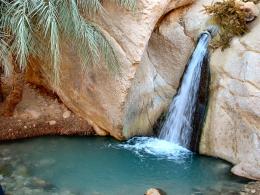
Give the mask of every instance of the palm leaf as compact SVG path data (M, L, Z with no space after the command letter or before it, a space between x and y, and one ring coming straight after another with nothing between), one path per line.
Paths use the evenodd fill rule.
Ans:
M119 64L112 46L110 42L99 27L90 21L90 18L98 14L104 13L104 9L102 5L102 0L14 0L12 1L0 0L0 33L5 36L0 37L0 59L6 67L8 73L10 69L10 58L6 57L12 53L16 56L20 67L23 71L26 68L29 55L34 55L43 59L48 63L50 55L50 67L53 72L52 80L55 84L59 84L60 72L60 42L66 39L73 42L81 58L83 66L82 67L84 71L91 67L99 67L100 69L103 59L108 69L117 73L119 69ZM136 5L136 0L110 0L110 1L128 9L134 10ZM88 15L86 20L82 15L83 13Z
M12 72L13 68L12 69L11 54L9 50L8 45L2 38L1 40L1 34L0 36L0 66L2 66L4 71L5 76L9 76Z

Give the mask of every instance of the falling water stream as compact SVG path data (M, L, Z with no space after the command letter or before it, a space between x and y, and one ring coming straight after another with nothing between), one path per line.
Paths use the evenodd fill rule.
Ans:
M200 82L202 65L205 57L207 56L208 50L209 41L211 40L211 36L210 32L206 31L201 34L196 47L191 57L186 70L183 76L181 84L178 90L177 94L174 98L171 104L165 121L162 127L159 137L164 140L166 140L184 147L189 148L192 136L193 129L192 125L194 112L195 112L199 86Z

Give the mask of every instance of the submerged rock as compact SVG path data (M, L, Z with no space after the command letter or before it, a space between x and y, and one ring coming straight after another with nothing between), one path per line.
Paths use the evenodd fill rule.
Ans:
M28 176L29 175L27 167L23 165L18 165L18 166L15 171L14 174L17 175L24 176Z
M13 168L11 164L10 166L9 162L8 164L0 164L0 174L5 177L6 176L10 176L12 173Z
M52 191L57 189L58 188L54 185L42 179L38 178L33 178L29 184L27 184L27 187L29 187L33 189L43 189L45 191Z

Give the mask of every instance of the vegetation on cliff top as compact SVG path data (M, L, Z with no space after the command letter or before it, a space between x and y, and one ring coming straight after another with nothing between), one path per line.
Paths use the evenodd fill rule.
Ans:
M220 31L219 36L216 37L213 41L211 45L214 49L219 48L219 46L223 50L231 45L230 44L230 43L233 37L237 36L241 36L248 32L248 25L246 19L249 15L250 13L246 10L241 8L241 5L235 0L225 0L222 2L217 2L209 6L204 6L204 11L211 16L212 16L211 21L211 23L218 25L220 27ZM260 0L255 0L253 1L257 2Z

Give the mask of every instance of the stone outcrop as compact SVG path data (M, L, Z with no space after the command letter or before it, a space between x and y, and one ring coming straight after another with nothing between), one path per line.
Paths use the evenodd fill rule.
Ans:
M204 130L201 148L201 152L206 154L220 157L238 165L232 169L235 174L255 179L260 179L260 104L260 52L260 39L259 37L260 23L259 17L252 25L251 32L241 38L235 38L232 43L231 47L222 52L218 50L213 53L211 60L211 69L212 77L210 103L206 125Z
M232 42L231 47L222 52L220 49L215 51L211 54L211 60L210 64L211 72L211 82L208 113L203 131L200 148L200 153L211 156L219 157L233 163L235 166L231 171L237 175L249 178L259 180L260 176L259 172L260 168L260 82L260 39L259 35L260 27L260 18L257 18L254 22L250 24L250 32L243 37L235 38ZM212 1L204 0L199 0L189 7L184 9L180 9L171 13L164 19L159 28L161 33L175 30L178 34L171 33L171 40L167 42L171 44L175 43L186 47L181 51L191 51L194 45L186 40L195 40L200 32L208 25L209 17L202 12L203 5L210 5ZM160 60L168 59L160 54ZM154 39L152 35L150 42ZM151 58L156 55L152 53ZM175 55L174 58L179 59Z
M128 102L125 109L124 126L123 132L126 137L130 137L136 135L143 135L152 134L151 130L154 123L158 118L162 112L166 110L174 95L178 86L181 77L188 59L189 58L194 44L192 39L185 35L184 28L181 24L178 16L185 11L181 9L168 14L163 20L158 27L152 34L147 47L137 71L128 95Z
M79 135L94 135L95 133L92 127L84 120L68 110L58 99L58 97L44 89L37 88L29 84L25 84L23 92L23 97L22 101L18 104L12 117L4 117L0 116L0 143L7 141L22 139L41 136L49 136L62 135L66 136ZM5 98L9 94L12 87L10 79L3 79L3 94ZM0 102L0 113L2 113L4 108L4 104Z
M192 45L192 41L187 37L179 33L184 28L180 25L174 26L169 30L161 26L157 33L153 32L156 25L168 12L181 6L191 3L193 0L183 0L179 1L171 0L143 0L138 2L137 11L133 13L110 3L104 4L107 11L106 16L96 18L96 22L101 28L112 44L115 50L121 65L121 75L114 75L104 68L90 70L86 73L82 73L81 69L80 60L75 51L73 43L65 44L62 48L61 77L60 87L50 86L71 110L86 119L94 128L99 135L106 135L110 134L118 139L128 138L134 135L143 134L152 134L151 127L154 122L169 103L176 89L190 51L190 46L181 45L182 42L171 43L172 35L184 37L188 44ZM51 73L40 70L44 81L49 79L45 76Z
M250 32L243 37L235 38L232 42L231 47L222 52L220 48L212 53L210 65L211 71L211 80L210 99L207 117L201 140L200 151L203 154L222 158L236 165L232 170L234 174L253 179L260 179L260 123L260 76L260 39L259 35L260 25L260 18L257 18L254 22L250 24ZM201 0L193 4L182 18L185 25L185 31L188 36L194 37L207 25L208 17L202 12L203 6L212 3L207 0Z

